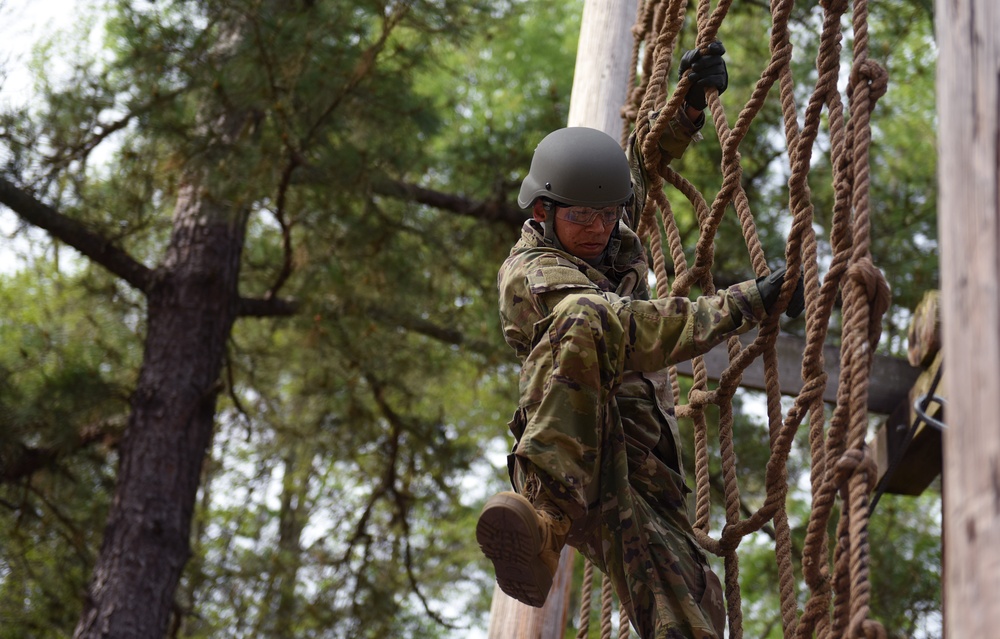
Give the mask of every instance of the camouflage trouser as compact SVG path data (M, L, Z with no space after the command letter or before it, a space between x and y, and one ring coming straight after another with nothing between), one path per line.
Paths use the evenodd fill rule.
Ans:
M658 420L657 429L669 429L641 388L622 382L628 341L619 319L605 299L597 295L571 295L554 309L554 319L522 366L522 404L510 427L519 440L514 456L514 483L522 491L527 473L536 475L549 496L573 521L569 541L607 575L642 639L722 638L725 615L720 584L695 541L686 508L686 488L682 477L648 446L649 419Z

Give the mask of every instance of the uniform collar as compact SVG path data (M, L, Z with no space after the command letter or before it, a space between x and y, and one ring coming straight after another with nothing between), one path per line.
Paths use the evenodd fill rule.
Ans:
M637 237L624 223L620 222L618 227L612 235L602 255L592 262L571 254L551 240L545 237L543 224L532 219L527 219L522 227L522 242L528 242L531 246L547 247L559 250L578 262L581 262L606 274L614 266L626 266L633 261L633 256L621 254L622 246L642 249ZM619 264L623 261L619 257L623 258L627 264Z

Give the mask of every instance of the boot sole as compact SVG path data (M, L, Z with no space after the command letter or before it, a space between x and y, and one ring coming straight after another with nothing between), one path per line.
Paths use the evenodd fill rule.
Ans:
M499 493L488 500L479 518L476 529L476 538L484 555L493 562L497 582L503 592L514 599L533 607L543 607L552 584L552 575L540 559L541 541L537 516L531 503L516 493Z

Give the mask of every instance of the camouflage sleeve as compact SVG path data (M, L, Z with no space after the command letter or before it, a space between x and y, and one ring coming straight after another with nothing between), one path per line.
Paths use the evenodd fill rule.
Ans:
M498 275L500 317L505 340L516 352L521 359L525 358L535 341L537 331L543 330L554 306L564 297L573 293L594 293L601 294L601 290L581 272L577 266L558 251L547 249L541 249L535 252L509 259L502 265Z
M669 123L659 141L659 145L665 156L667 162L681 157L692 141L700 137L699 132L705 122L704 112L696 121L691 121L682 109ZM632 174L632 180L635 193L635 205L639 210L644 204L649 182L648 171L641 150L642 145L639 133L639 128L630 135L626 150ZM651 129L659 115L658 111L650 113L648 125Z
M625 366L628 370L654 371L705 353L728 337L745 332L758 323L765 315L763 304L755 282L751 280L730 287L714 295L700 297L693 301L685 297L669 297L650 301L624 300L615 304L627 335Z
M747 331L764 317L765 311L755 282L751 280L731 287L714 295L700 297L693 301L685 297L671 297L652 300L641 300L602 291L569 260L552 252L537 257L515 269L517 276L508 271L501 289L501 315L507 340L522 359L526 357L538 334L547 330L551 323L553 309L565 298L582 294L601 296L618 317L625 337L625 369L649 372L660 370L672 364L706 352L729 336Z
M688 117L683 107L669 123L659 141L659 146L669 160L680 158L693 140L700 139L699 133L705 122L705 116L703 111L698 119L693 121ZM655 112L649 118L651 128L659 114Z

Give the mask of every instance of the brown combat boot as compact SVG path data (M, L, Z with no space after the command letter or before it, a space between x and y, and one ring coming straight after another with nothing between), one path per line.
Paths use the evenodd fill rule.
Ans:
M542 607L548 595L571 521L542 493L532 501L515 492L505 492L494 495L486 503L477 524L476 537L483 553L493 562L498 585L509 596L532 607Z

